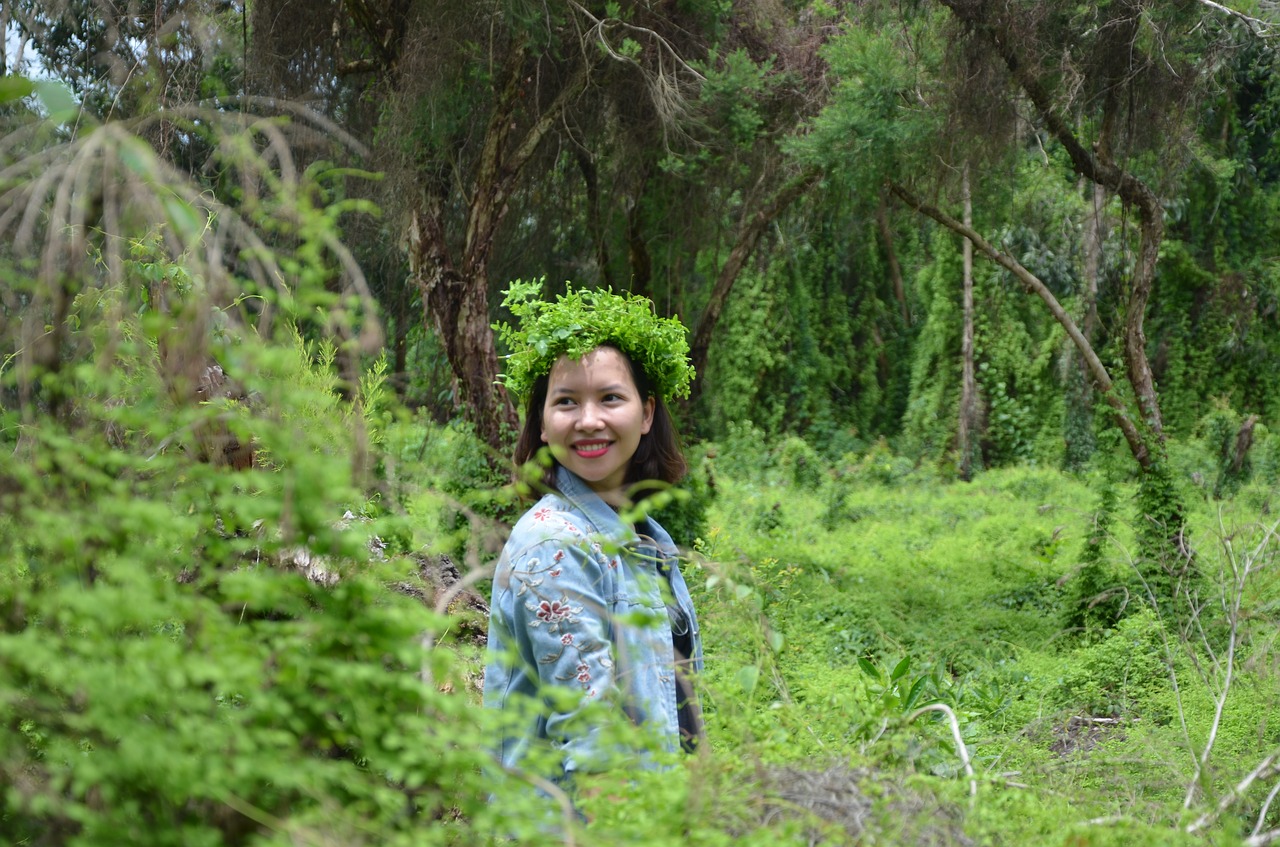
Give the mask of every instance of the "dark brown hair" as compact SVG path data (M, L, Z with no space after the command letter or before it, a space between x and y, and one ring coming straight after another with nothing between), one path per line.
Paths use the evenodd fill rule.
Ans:
M637 449L630 462L625 480L627 487L646 480L674 485L686 475L687 468L674 421L661 397L653 391L649 378L623 351L611 344L601 344L619 352L631 375L642 401L652 398L654 402L654 414L649 432L641 436ZM515 450L515 462L519 467L533 460L542 446L543 411L549 386L549 374L537 377L527 403L524 423ZM541 482L547 489L556 490L556 472L560 462L554 461L542 475ZM655 492L661 486L642 486L629 495L635 502Z

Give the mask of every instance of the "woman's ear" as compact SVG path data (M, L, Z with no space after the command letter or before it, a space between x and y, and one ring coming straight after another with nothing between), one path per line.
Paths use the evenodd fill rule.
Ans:
M645 399L642 424L641 429L641 434L645 435L649 433L653 422L656 405L656 399L652 396Z

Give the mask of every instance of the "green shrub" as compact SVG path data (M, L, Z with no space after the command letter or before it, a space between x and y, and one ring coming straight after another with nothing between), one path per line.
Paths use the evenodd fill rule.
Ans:
M794 486L803 490L815 490L821 485L826 476L825 463L817 452L806 441L794 436L789 436L783 440L777 449L779 466Z
M1080 647L1069 656L1062 677L1058 701L1064 708L1079 709L1090 715L1117 715L1134 713L1151 701L1153 693L1162 691L1168 687L1168 668L1161 622L1150 609L1144 609L1125 618L1099 642Z

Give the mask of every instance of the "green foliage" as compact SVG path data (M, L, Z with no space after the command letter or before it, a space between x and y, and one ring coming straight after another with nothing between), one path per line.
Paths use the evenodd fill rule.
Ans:
M800 438L792 436L783 440L778 449L780 467L788 476L792 485L801 490L813 490L819 487L825 478L825 464L816 451Z
M924 306L925 319L913 350L910 402L903 419L903 441L907 451L916 455L936 457L950 449L958 415L959 393L959 362L954 352L960 350L960 256L952 237L937 230L931 243L935 259L917 274L918 299Z
M474 427L463 421L441 428L418 418L412 425L398 428L395 446L405 489L397 495L404 500L410 515L419 525L414 528L421 544L462 561L474 562L482 550L493 550L500 524L513 522L519 515L520 501L508 475L499 464L491 461L491 451L474 433Z
M1052 838L1076 821L1116 814L1133 823L1095 833L1096 843L1163 843L1178 837L1187 772L1169 763L1186 761L1185 720L1197 745L1207 736L1213 692L1187 659L1198 647L1138 599L1119 590L1100 604L1083 582L1136 591L1133 564L1124 562L1141 529L1134 484L1109 482L1099 503L1095 482L1026 467L989 471L973 483L917 484L913 475L876 477L845 472L813 493L794 485L775 467L764 476L722 477L712 517L711 567L717 575L714 593L698 599L708 643L713 738L746 733L750 751L768 763L844 750L872 768L955 778L963 769L942 716L905 720L920 705L939 702L952 708L979 775L978 800L964 816L966 833L998 844ZM1255 657L1231 696L1239 707L1218 731L1227 769L1238 777L1260 757L1244 751L1243 737L1277 716L1280 704ZM1258 582L1249 607L1258 612L1275 599L1273 580ZM759 507L782 503L767 534L753 530ZM809 517L838 498L840 509L816 532ZM758 614L781 649L775 652L754 626ZM995 812L1007 803L1023 811L1017 824ZM1190 515L1201 528L1216 516ZM1213 790L1220 793L1236 777L1224 777ZM1020 787L1003 787L1009 770ZM1128 596L1127 617L1114 616ZM1069 808L1053 798L1071 796ZM771 497L783 485L786 498Z
M1085 645L1073 654L1063 671L1059 696L1062 707L1084 710L1086 714L1098 716L1115 716L1146 708L1160 701L1160 696L1167 687L1169 674L1166 662L1165 639L1160 621L1149 608L1121 619L1115 630L1109 632L1097 643Z
M752 426L758 428L758 435L749 436L734 446L748 449L751 454L760 454L765 433L777 433L784 425L783 398L761 391L766 375L783 363L786 333L778 331L778 302L780 298L775 279L744 269L736 285L737 295L727 303L722 320L735 328L735 332L724 334L711 351L706 378L709 394L707 431L712 438L738 440L732 433ZM757 440L754 448L749 443L753 438ZM731 454L737 460L737 449Z
M910 288L902 305L887 291L888 247L870 222L887 178L919 178L970 153L973 122L944 123L943 105L956 101L1014 127L1001 84L943 62L948 12L814 4L811 30L764 3L749 21L724 3L582 7L603 23L518 1L479 17L460 6L429 17L442 36L399 54L413 86L384 104L381 141L413 183L392 179L389 193L412 199L469 176L488 122L520 132L533 112L492 123L498 71L487 44L528 49L534 74L510 96L541 109L563 92L582 30L599 34L588 107L558 123L576 154L538 155L507 198L514 210L491 275L506 279L540 263L629 281L670 313L697 316L756 183L772 172L780 115L826 105L786 149L825 183L762 238L723 314L695 427L712 440L685 488L654 514L698 553L687 562L708 647L706 751L667 774L604 774L576 797L593 822L546 825L521 774L495 774L485 750L502 729L476 700L476 614L437 614L422 552L445 551L479 575L520 506L469 429L396 413L387 395L385 361L355 342L374 337L367 307L344 298L342 228L352 210L351 171L327 163L250 164L256 149L283 156L286 124L254 120L251 133L225 145L163 100L171 84L92 91L90 43L135 60L152 18L125 23L114 46L92 16L50 35L51 61L79 90L11 77L1 81L3 191L43 186L46 195L5 194L4 221L30 223L53 272L0 238L0 450L0 830L21 844L464 844L564 840L605 844L976 843L1167 844L1187 841L1187 815L1212 810L1260 760L1280 715L1275 649L1277 586L1272 567L1254 575L1232 620L1229 570L1213 533L1242 549L1274 550L1275 538L1227 531L1217 509L1267 516L1280 474L1277 297L1276 71L1262 47L1198 55L1207 38L1244 24L1195 6L1154 9L1139 22L1134 54L1108 49L1114 7L1044 4L1027 37L1054 32L1086 95L1101 103L1087 56L1156 55L1173 67L1200 58L1224 86L1185 114L1202 121L1190 158L1169 157L1162 199L1168 230L1146 329L1169 441L1143 476L1087 391L1060 329L1001 273L978 262L978 354L987 471L968 484L950 478L959 376L959 242L888 203L889 228ZM1074 316L1084 312L1084 195L1061 150L1019 120L1006 162L982 167L976 207L982 230L1044 280ZM659 125L623 70L688 51L710 47L698 101L665 101L706 124ZM1097 350L1114 371L1134 228L1111 201L1099 272ZM209 69L168 82L219 96L242 89L240 63L186 29L146 54L169 70ZM165 350L192 338L246 386L244 395L184 405ZM1278 825L1261 784L1224 809L1201 844ZM133 136L123 144L77 110L139 107L139 128L181 148L171 166ZM449 368L423 337L415 385L439 422L455 413ZM257 465L240 474L199 461L228 436L255 446ZM948 722L920 704L950 706L980 784L972 801ZM1249 463L1232 467L1229 447L1245 413L1260 414ZM1240 624L1230 689L1219 663L1233 622ZM1190 773L1212 731L1219 739L1203 775ZM1138 147L1171 126L1138 119ZM959 85L988 84L989 113ZM1164 165L1131 148L1130 163L1153 174ZM350 88L325 100L358 116ZM210 180L189 192L174 170ZM97 231L116 214L128 233ZM827 38L822 64L805 50Z
M663 491L651 496L645 500L646 510L654 516L677 544L682 547L691 548L695 540L706 535L708 531L708 512L716 496L716 484L711 462L702 454L690 460L690 473L669 494L667 498L662 498ZM655 500L666 499L664 503L658 505Z
M1197 428L1208 451L1216 454L1216 471L1212 489L1213 498L1219 499L1233 495L1252 477L1254 468L1250 450L1246 445L1246 451L1237 458L1238 440L1243 422L1242 418L1220 398L1214 402L1212 410L1201 419ZM1256 429L1256 418L1251 424L1251 429ZM1249 432L1249 439L1253 438L1255 433Z
M194 417L171 404L152 382L123 383L104 370L82 369L76 390L81 418L70 427L48 419L26 424L6 409L2 432L23 442L5 473L3 536L7 577L0 584L6 727L0 761L6 784L24 786L4 799L5 831L22 843L94 844L124 841L174 845L240 843L266 827L301 833L381 830L390 844L442 814L484 814L479 740L492 732L464 699L418 681L419 672L462 686L462 669L450 651L421 652L421 637L450 627L411 596L386 590L403 565L370 557L371 525L339 523L344 511L362 507L349 449L336 449L358 411L335 397L329 353L312 358L303 344L261 351L245 340L239 352L258 392L273 397L269 414L251 414L243 420L274 468L237 473L194 462L180 449L134 452L110 445L99 427L107 421L154 443L167 431L219 421L223 410L206 406ZM442 719L470 744L422 745ZM118 397L127 390L128 406L103 405L92 392Z
M772 61L757 66L745 49L738 48L721 57L713 53L704 64L706 75L700 97L703 107L716 125L723 127L728 139L737 145L748 147L755 142L765 124L765 118L761 113L761 96L767 87Z
M837 81L828 105L811 121L810 131L792 141L792 152L803 161L821 164L825 171L853 182L861 191L878 193L884 180L911 170L909 157L922 151L922 141L938 131L939 112L914 107L925 99L933 82L927 70L940 60L937 22L941 19L937 10L931 9L908 20L881 25L871 17L866 26L849 27L827 44L823 52Z
M1130 595L1132 579L1126 574L1119 574L1109 564L1108 552L1111 547L1118 505L1116 487L1104 481L1092 522L1081 549L1079 566L1069 582L1070 596L1064 605L1064 625L1069 630L1081 632L1086 639L1115 625L1128 603L1134 600Z
M1194 596L1201 573L1193 555L1185 526L1187 500L1173 475L1166 451L1158 447L1158 453L1151 466L1140 475L1136 500L1141 518L1138 528L1139 550L1138 572L1142 583L1142 593L1147 601L1156 605L1165 604L1168 613L1177 608L1187 591Z

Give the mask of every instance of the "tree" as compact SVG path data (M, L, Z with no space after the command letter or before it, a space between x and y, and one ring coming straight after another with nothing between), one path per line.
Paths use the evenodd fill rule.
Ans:
M963 275L961 364L962 368L960 407L957 435L961 479L968 481L973 477L973 460L976 449L973 440L978 434L978 402L974 355L974 305L973 250L972 243L966 239L963 246ZM972 228L972 203L969 180L969 168L965 164L962 173L963 224Z
M389 173L385 205L401 224L409 259L409 283L419 292L424 319L434 328L455 376L459 403L486 442L500 450L516 424L512 400L493 385L499 366L491 328L494 261L502 261L504 242L519 242L521 229L559 218L560 211L528 196L541 174L555 171L560 155L551 142L575 152L592 199L599 195L589 141L611 118L651 138L675 131L701 76L689 60L707 49L700 37L715 15L665 11L645 5L570 4L538 11L518 1L477 4L371 2L347 6L333 27L336 38L320 31L303 41L281 24L270 3L256 13L263 24L255 33L261 55L291 57L328 53L333 57L330 73L348 88L362 90L380 103L378 163Z
M1183 537L1185 516L1168 474L1162 413L1148 356L1144 324L1154 284L1164 231L1164 212L1155 179L1172 185L1178 169L1150 168L1146 155L1167 166L1183 158L1196 126L1185 117L1195 100L1213 80L1206 59L1230 45L1233 35L1200 7L1152 9L1142 2L1120 3L1085 11L1070 5L1041 4L1025 8L971 0L942 0L968 37L966 49L982 51L1002 63L1020 94L1029 100L1040 125L1067 154L1072 168L1085 179L1115 195L1137 221L1137 249L1131 268L1122 335L1122 357L1126 382L1137 406L1131 413L1088 340L1039 280L962 224L913 198L913 206L969 239L990 258L1004 265L1043 299L1085 358L1143 474L1147 517L1161 543L1159 557L1172 578L1179 578L1190 559L1190 547ZM1066 115L1073 109L1088 114L1093 140L1087 145ZM1059 49L1064 42L1073 45L1065 54Z
M258 78L287 84L286 68L316 66L318 55L331 57L316 87L346 115L378 126L377 163L388 175L383 199L409 253L409 279L421 300L424 321L434 329L454 373L458 404L496 450L516 421L510 398L492 385L499 366L489 326L494 292L508 279L534 275L621 286L651 296L661 311L697 315L693 357L701 363L737 276L773 220L816 183L816 175L787 164L780 141L821 102L821 64L815 57L825 29L782 7L762 5L743 15L710 4L572 3L540 10L506 0L477 5L436 1L412 3L369 2L337 9L317 3L319 23L304 37L283 24L277 3L255 4L255 53L269 66ZM379 103L375 121L361 100Z

